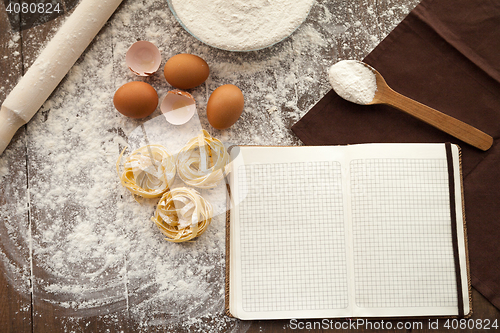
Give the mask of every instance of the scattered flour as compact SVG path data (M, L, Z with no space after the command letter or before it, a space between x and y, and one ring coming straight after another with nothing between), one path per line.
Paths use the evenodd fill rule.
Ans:
M370 103L373 99L377 90L376 79L375 74L361 62L354 60L342 60L331 66L328 71L329 81L336 93L341 97L351 102L364 105Z
M350 1L316 0L305 23L288 38L270 48L254 52L228 52L208 47L187 33L178 23L163 2L154 0L125 1L46 103L0 157L0 265L7 281L31 303L31 290L37 304L49 304L66 332L78 331L87 324L85 316L101 316L107 320L111 331L129 330L146 331L151 327L170 332L245 332L250 323L229 318L224 314L225 220L223 214L216 216L207 230L197 241L186 244L173 244L165 241L151 219L157 200L135 201L127 190L120 185L115 169L115 162L120 152L144 126L160 139L170 141L177 136L173 131L151 125L160 114L158 110L150 117L143 120L127 119L113 109L112 97L117 88L127 81L144 80L156 88L161 99L171 89L160 72L148 78L138 78L129 71L124 62L127 48L136 40L149 40L159 47L164 63L169 57L182 52L197 54L206 60L212 70L206 84L190 91L197 102L200 126L227 144L300 145L290 129L330 88L325 70L338 59L362 59L404 16L411 8L400 8L399 0L387 0L386 11L380 12L373 3L355 6L359 10L378 13L370 24L358 24L359 19ZM244 113L234 126L224 131L213 130L206 119L205 107L209 94L217 87L226 83L236 84L243 91L246 101ZM8 45L15 47L19 37L15 33ZM11 87L0 90L0 101ZM26 56L24 62L34 61L35 56ZM377 22L379 16L390 23ZM207 191L206 196L221 195ZM394 18L385 12L390 9ZM222 203L217 209L224 212ZM35 40L28 36L26 42Z
M227 50L241 51L256 50L273 44L282 40L291 34L306 18L314 0L217 0L213 1L197 0L171 0L172 5L179 19L190 32L199 39L210 45Z

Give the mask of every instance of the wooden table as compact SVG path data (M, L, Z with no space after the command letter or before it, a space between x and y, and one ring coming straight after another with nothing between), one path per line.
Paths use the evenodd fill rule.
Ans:
M247 53L233 53L214 50L199 43L179 26L163 1L145 5L125 0L77 64L30 123L19 130L0 160L0 331L5 332L62 332L211 331L292 332L294 328L289 321L269 321L243 322L227 318L223 312L223 242L218 242L224 229L221 216L213 224L214 249L202 262L207 268L199 283L203 285L198 293L178 291L179 285L171 290L198 307L192 308L174 300L159 284L159 274L154 284L149 276L133 276L141 263L133 259L137 252L148 250L143 244L155 238L154 244L162 244L153 224L146 224L138 235L124 227L118 237L135 245L120 253L119 267L101 265L99 254L87 254L81 258L92 258L96 263L72 262L71 271L64 264L72 261L63 253L79 247L71 242L85 241L91 244L93 251L117 251L117 247L108 248L102 243L112 241L98 236L114 234L113 224L124 221L116 207L124 200L133 205L116 179L110 179L109 199L103 199L106 206L71 201L67 189L78 183L94 196L103 195L98 185L92 185L92 172L82 172L74 177L65 174L64 163L71 167L71 151L58 150L57 145L66 146L61 137L73 144L75 156L104 147L113 146L92 157L114 162L132 129L140 125L116 114L110 101L113 93L121 83L136 79L123 65L124 50L135 40L149 38L161 46L164 58L182 52L196 53L207 59L214 71L207 85L193 92L202 110L209 90L222 83L236 83L245 92L247 105L242 118L232 130L222 133L210 129L200 110L200 122L204 128L230 142L261 144L301 144L289 128L330 89L324 71L337 59L361 59L404 18L418 0L393 0L317 1L306 22L290 38L268 49ZM39 25L28 20L23 27L15 15L8 16L4 4L0 4L0 102L8 94L77 2L64 0L61 4L64 13L55 19L42 15L37 19L48 22ZM76 148L83 137L72 127L64 127L64 122L50 117L65 117L67 123L81 117L81 122L93 123L88 109L105 106L103 118L94 121L113 125L99 125L104 134L89 138L88 147L80 151ZM500 312L473 289L473 319L500 320ZM99 286L109 283L109 276L123 278L123 285L102 289L106 296L99 295ZM148 81L164 93L170 88L158 73ZM407 323L417 331L430 331L427 318ZM188 286L194 286L198 267L182 276ZM83 227L91 219L92 225L88 232L70 233L73 227ZM55 140L42 141L54 149L38 146L36 141L53 135ZM195 262L187 253L178 254L180 259ZM89 267L103 269L89 278ZM227 66L232 66L243 73L232 75ZM137 254L158 256L163 244L149 254ZM172 271L184 274L171 263L166 264ZM98 94L102 94L97 106L92 104ZM56 128L45 125L52 121L61 126ZM305 328L315 321L300 321ZM61 178L54 178L54 169L61 173ZM444 330L445 320L440 320L440 330ZM377 331L362 327L357 331ZM111 231L99 231L108 225ZM74 286L81 282L81 292ZM52 164L58 159L64 165ZM70 237L83 234L83 239ZM62 260L49 259L61 255ZM204 303L212 308L203 310ZM91 243L90 236L98 237ZM165 263L158 259L152 263Z

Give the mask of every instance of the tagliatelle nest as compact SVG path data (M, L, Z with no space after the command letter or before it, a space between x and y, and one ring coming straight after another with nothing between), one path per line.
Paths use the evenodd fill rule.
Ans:
M206 189L216 187L219 181L223 179L226 165L227 165L229 158L227 151L221 141L212 137L204 129L198 136L193 138L182 148L177 157L177 171L181 179L188 185L195 187Z
M168 191L174 180L176 171L175 160L168 152L165 147L158 145L146 145L132 152L127 158L124 163L124 170L120 175L120 162L125 150L121 153L116 164L117 171L120 176L122 185L128 189L133 194L146 198L153 198L160 197L164 192Z
M166 237L165 239L172 242L183 242L188 241L202 234L210 224L213 212L211 204L202 197L197 190L184 187L176 188L164 193L157 206L154 216L151 218Z

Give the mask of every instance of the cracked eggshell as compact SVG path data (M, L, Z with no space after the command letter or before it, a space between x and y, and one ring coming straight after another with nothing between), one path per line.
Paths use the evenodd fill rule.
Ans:
M159 69L161 61L161 56L160 52L156 46L150 42L146 41L138 41L132 45L129 49L126 54L125 60L126 64L131 71L137 75L142 76L151 76Z
M168 122L174 125L181 125L186 123L192 118L196 111L196 103L192 95L186 92L178 90L174 90L172 91L168 91L161 104L160 109L163 114Z

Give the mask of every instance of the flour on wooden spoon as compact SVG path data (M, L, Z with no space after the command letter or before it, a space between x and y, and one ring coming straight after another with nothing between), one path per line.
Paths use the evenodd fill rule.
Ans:
M344 60L338 62L329 68L328 72L330 84L336 93L341 97L351 102L364 105L369 104L373 99L377 90L376 78L374 73L367 67L358 61L352 60Z

